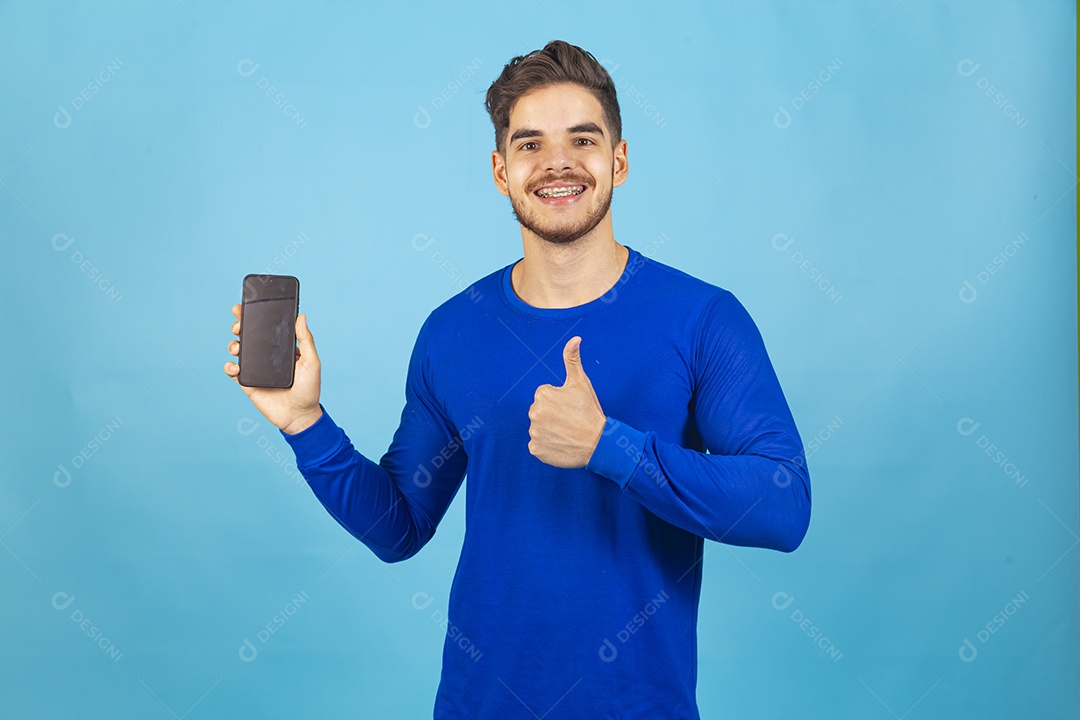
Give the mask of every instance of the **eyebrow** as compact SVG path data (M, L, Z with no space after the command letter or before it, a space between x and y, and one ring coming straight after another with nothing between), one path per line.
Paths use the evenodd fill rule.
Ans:
M575 134L586 133L595 134L604 137L603 129L595 123L591 122L585 122L573 126L567 129L567 134ZM514 132L510 139L510 142L515 142L520 139L535 137L542 137L543 133L539 130L528 128L521 128Z

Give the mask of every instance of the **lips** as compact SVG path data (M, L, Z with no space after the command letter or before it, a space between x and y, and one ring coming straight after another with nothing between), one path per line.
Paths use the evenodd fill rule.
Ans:
M547 204L568 204L575 201L589 188L586 183L562 181L542 185L533 191L535 195Z
M554 182L550 185L546 185L536 189L534 193L542 197L561 194L568 194L579 195L585 191L585 186L577 182Z

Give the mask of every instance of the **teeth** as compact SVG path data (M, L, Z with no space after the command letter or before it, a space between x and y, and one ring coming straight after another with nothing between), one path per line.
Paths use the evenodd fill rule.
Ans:
M575 187L547 188L538 191L537 194L542 197L562 197L570 195L578 195L585 191L583 186Z

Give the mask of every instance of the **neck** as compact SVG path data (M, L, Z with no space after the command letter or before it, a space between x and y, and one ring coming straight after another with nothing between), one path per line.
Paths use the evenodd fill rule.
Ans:
M629 250L615 241L613 233L599 234L591 233L571 243L553 244L523 229L524 257L512 268L511 279L514 291L525 303L540 308L566 308L585 304L602 296L614 286L624 271L629 255Z

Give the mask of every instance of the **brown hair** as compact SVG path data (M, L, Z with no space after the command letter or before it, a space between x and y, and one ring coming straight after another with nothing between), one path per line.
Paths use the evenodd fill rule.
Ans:
M559 83L574 83L592 92L601 105L604 122L611 134L612 148L621 140L621 118L615 86L609 74L593 55L579 47L560 40L552 40L541 50L535 50L523 56L516 56L507 63L499 77L492 83L487 92L485 105L495 129L496 150L505 155L510 112L515 102L528 92Z

